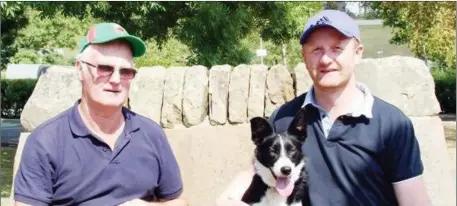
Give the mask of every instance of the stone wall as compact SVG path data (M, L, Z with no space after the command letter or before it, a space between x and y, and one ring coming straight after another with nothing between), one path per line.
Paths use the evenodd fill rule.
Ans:
M312 83L302 63L289 68L277 64L269 68L262 65L218 65L209 69L202 66L165 68L159 66L141 68L132 85L129 104L133 110L158 122L164 127L181 168L185 186L184 196L190 201L191 205L213 205L216 199L237 172L248 166L254 149L250 139L248 120L255 116L269 116L274 109L310 88ZM419 142L425 167L424 177L434 205L455 205L455 182L452 181L443 129L438 115L440 108L434 93L434 83L429 70L422 61L414 58L397 56L379 59L364 59L357 67L356 73L358 80L366 84L371 90L373 94L398 107L412 119ZM81 89L74 69L51 67L40 79L21 116L21 121L26 130L31 131L39 124L74 104L78 98ZM21 138L16 160L20 160L21 146L27 137L25 133Z

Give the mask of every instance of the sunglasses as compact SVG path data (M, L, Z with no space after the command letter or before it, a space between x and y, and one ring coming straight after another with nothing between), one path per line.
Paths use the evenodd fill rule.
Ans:
M97 69L97 73L98 75L103 77L110 76L112 75L115 69L113 66L109 65L96 65L89 63L85 61L81 61L81 62L90 66ZM120 74L120 78L123 79L130 80L134 78L137 72L135 69L131 68L120 68L119 70Z

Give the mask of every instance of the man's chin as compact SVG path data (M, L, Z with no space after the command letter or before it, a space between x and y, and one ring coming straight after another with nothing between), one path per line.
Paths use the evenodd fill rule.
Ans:
M105 98L98 101L98 103L104 107L111 108L119 108L123 106L125 102L123 99L117 99Z

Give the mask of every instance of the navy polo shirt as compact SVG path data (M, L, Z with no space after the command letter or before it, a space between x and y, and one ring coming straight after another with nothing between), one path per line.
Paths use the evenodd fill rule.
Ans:
M413 125L409 118L396 107L374 96L371 109L372 117L368 118L364 115L343 115L337 118L331 126L327 137L321 122L321 113L315 104L304 104L307 93L304 93L275 110L269 120L276 132L285 132L298 110L305 108L308 122L307 128L308 136L302 149L308 158L308 177L310 204L320 206L327 206L336 205L340 206L373 205L398 205L393 187L394 183L421 175L423 171L423 167L418 142L415 136Z
M125 120L125 129L112 152L106 143L93 136L83 122L78 109L79 100L74 106L37 127L30 135L25 143L20 165L15 178L14 193L14 199L21 202L32 205L117 205L136 198L142 198L146 200L163 199L172 199L178 197L183 191L182 179L177 162L163 130L157 123L125 108L122 110Z

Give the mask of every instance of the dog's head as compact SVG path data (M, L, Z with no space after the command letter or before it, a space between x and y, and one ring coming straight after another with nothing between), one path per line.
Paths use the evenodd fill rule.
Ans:
M266 119L259 117L255 117L250 120L252 140L256 146L255 153L255 166L256 172L268 186L276 188L279 193L284 196L289 196L293 190L295 182L300 176L301 171L305 164L304 155L301 148L307 136L306 129L307 124L304 110L302 109L297 114L291 123L286 132L280 133L275 133Z

